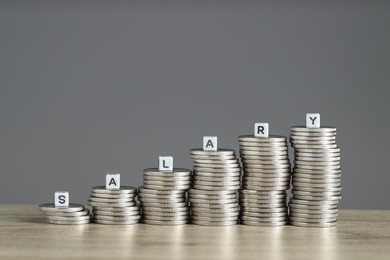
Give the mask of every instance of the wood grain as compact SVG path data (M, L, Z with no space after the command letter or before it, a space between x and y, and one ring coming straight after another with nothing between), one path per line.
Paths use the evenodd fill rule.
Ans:
M318 260L351 259L390 259L390 211L364 210L341 210L337 227L324 229L301 228L290 226L273 228L253 227L240 225L229 227L206 227L191 225L169 227L140 224L129 226L108 226L95 224L67 226L46 224L43 216L36 205L0 205L0 259L106 259L110 258L121 259L269 259L314 259Z

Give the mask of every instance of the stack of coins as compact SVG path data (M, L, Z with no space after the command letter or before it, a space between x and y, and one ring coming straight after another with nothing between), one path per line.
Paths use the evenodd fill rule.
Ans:
M240 155L243 165L243 178L242 188L240 191L241 223L246 225L265 226L280 226L288 223L288 211L286 203L286 193L290 186L291 167L288 155L288 151L287 138L283 136L256 137L252 135L239 136L240 151Z
M136 205L135 199L137 192L136 188L128 186L120 186L120 189L112 190L108 189L104 186L98 186L91 189L91 195L88 201L88 204L93 207L93 219L95 223L104 224L116 224L123 225L134 224L139 223L140 217L139 205Z
M290 141L295 150L295 156L292 182L293 186L292 190L293 196L290 202L290 218L291 224L298 226L311 227L328 227L337 225L338 203L341 198L341 179L340 156L340 150L336 143L336 128L332 127L311 128L301 127L292 127Z
M237 191L240 187L240 182L241 168L234 150L226 149L219 149L215 151L206 151L199 148L190 150L193 161L193 184L192 188L189 192L189 198L192 214L192 224L211 226L224 226L237 224L239 215L239 206L237 200Z
M144 182L143 186L139 188L139 199L141 203L143 223L157 225L181 225L189 223L190 217L189 209L187 199L187 192L191 185L191 171L186 169L173 168L173 171L161 171L156 168L151 168L149 169L145 169L143 174Z
M43 204L39 205L40 210L44 212L47 222L53 224L62 224L67 225L82 224L86 224L90 222L90 217L89 210L84 208L84 205L80 204L70 203L68 207L55 207L54 203L50 203L48 204Z

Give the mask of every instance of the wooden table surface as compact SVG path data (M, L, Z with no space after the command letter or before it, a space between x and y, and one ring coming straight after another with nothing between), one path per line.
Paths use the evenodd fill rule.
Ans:
M193 225L175 226L156 226L141 224L126 226L112 226L93 224L67 226L46 224L44 217L36 205L0 205L0 259L106 259L110 258L121 259L251 259L314 259L318 260L351 259L390 259L390 211L366 210L340 210L338 227L324 229L302 228L290 226L272 228L262 227L255 227L240 225L228 227L205 227Z

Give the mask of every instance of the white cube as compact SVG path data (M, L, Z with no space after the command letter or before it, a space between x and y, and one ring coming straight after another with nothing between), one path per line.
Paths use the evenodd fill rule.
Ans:
M254 135L255 137L268 138L269 136L269 123L255 123L254 126Z
M320 128L320 114L318 113L307 113L306 116L306 127L309 128Z
M159 156L159 170L162 171L173 171L173 157L171 156Z
M69 207L69 192L67 191L56 191L54 195L54 201L55 207Z
M217 136L204 136L203 139L203 150L208 151L217 151L218 147L218 143Z
M106 189L111 190L119 190L120 188L120 173L107 173L106 176Z

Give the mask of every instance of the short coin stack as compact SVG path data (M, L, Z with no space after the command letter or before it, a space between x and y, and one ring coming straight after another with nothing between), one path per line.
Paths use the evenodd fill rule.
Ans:
M292 225L308 227L329 227L337 224L338 207L338 203L341 198L341 180L340 157L340 150L336 143L336 128L332 127L311 128L301 127L292 127L290 141L295 150L295 156L292 182L293 186L292 190L293 196L290 202L290 220Z
M198 148L190 150L193 161L193 184L192 188L189 192L189 197L192 214L192 224L211 226L221 226L234 225L238 223L239 211L239 206L237 200L237 191L240 187L240 182L241 168L238 159L236 158L235 151L230 149L219 149L215 151L206 151Z
M191 171L186 169L173 168L173 171L161 171L156 168L151 168L149 169L145 169L143 174L144 182L143 186L139 188L139 199L141 203L143 223L157 225L181 225L189 223L190 217L189 209L187 199L187 192L191 185Z
M113 224L125 225L134 224L138 223L140 219L140 214L139 207L140 206L136 205L135 199L137 192L136 188L128 186L122 186L118 189L108 189L104 186L99 186L91 188L91 195L88 201L88 204L93 207L93 219L95 223L102 224L108 224L115 225Z
M68 207L55 207L54 203L50 203L48 204L43 204L39 205L40 210L44 212L47 222L53 224L62 224L67 225L82 224L86 224L90 222L90 217L89 210L84 208L84 205L80 204L70 203Z
M280 226L288 223L288 212L286 202L286 192L290 186L291 166L288 155L287 137L282 136L256 137L252 135L244 135L239 137L240 150L240 154L243 165L243 178L242 188L240 191L241 223L245 225L266 226Z

